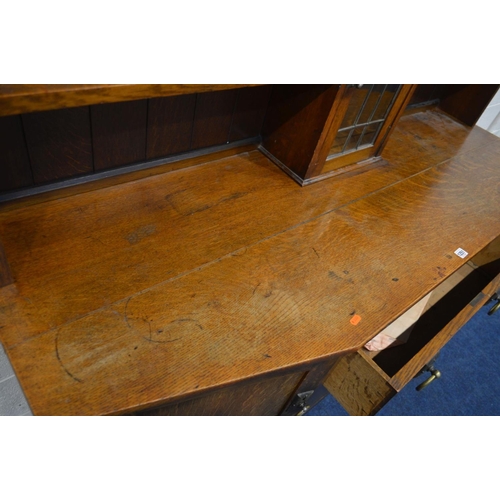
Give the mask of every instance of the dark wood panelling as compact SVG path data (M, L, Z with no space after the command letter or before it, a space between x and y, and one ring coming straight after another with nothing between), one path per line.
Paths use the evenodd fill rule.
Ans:
M276 377L249 384L226 388L209 394L203 397L155 409L146 410L136 415L175 416L275 416L279 414L286 402L295 391L304 373L300 372Z
M188 151L190 145L196 99L196 94L150 99L149 102L148 121L147 142L147 159L157 158Z
M234 108L237 95L237 90L228 90L226 91L215 92L204 94L198 94L197 98L192 140L190 149L195 149L219 145L228 142Z
M233 119L229 141L232 142L238 140L255 137L260 135L267 108L272 87L270 86L256 87L239 89Z
M444 96L439 107L447 113L469 126L473 126L481 116L491 100L499 89L499 84L482 85L478 84L460 85L449 85L447 89L447 95Z
M92 172L92 153L89 110L88 106L68 109L28 114L22 116L35 184L39 184Z
M432 84L419 84L416 89L408 105L409 106L417 106L421 104L427 103L436 99L440 99L446 85Z
M97 171L134 163L145 159L146 146L147 100L141 100L119 103L97 105L90 108L92 124L92 133L94 160L94 169Z
M275 85L273 89L263 130L263 145L267 151L302 178L304 178L313 156L339 87L338 85Z
M23 135L22 125L20 116L0 117L0 191L5 191L13 189L25 187L33 184L28 154Z
M7 259L5 253L5 252L2 244L0 240L0 287L3 287L13 283L13 279Z
M133 181L199 165L201 163L207 163L248 152L255 151L256 147L250 140L249 144L234 143L214 148L210 150L205 149L174 156L167 159L160 159L146 162L138 168L134 165L103 172L98 172L81 177L52 183L47 185L24 189L0 195L0 203L2 211L16 209L22 206L30 206L40 203L65 197L97 190Z

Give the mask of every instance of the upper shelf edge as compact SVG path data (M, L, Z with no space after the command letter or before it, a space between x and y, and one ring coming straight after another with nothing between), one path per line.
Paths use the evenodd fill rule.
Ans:
M135 84L58 84L51 85L47 84L1 84L0 89L0 116L5 116L31 112L51 110L97 104L110 103L140 99L223 90L260 85L260 84Z

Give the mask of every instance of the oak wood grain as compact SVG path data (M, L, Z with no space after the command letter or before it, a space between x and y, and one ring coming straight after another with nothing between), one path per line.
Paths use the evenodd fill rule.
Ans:
M14 280L12 275L8 261L1 241L0 242L0 288L8 285L12 284Z
M361 353L356 352L341 358L332 369L324 381L324 385L350 415L357 416L373 415L397 393L388 380L372 361L363 357Z
M487 143L471 131L472 143L481 147L461 149L468 140L465 136L449 159L437 165L416 166L401 159L358 175L336 178L301 189L258 152L50 202L0 213L0 231L18 283L0 290L0 335L35 414L93 414L123 412L175 402L200 392L310 363L357 349L465 262L452 254L458 246L476 254L500 233L498 156L500 148L495 136ZM394 146L404 158L405 144L390 140L385 151ZM356 326L351 323L352 313L363 318ZM475 232L464 231L464 227L475 227Z
M401 178L401 174L386 167L367 173L367 179L354 184L349 178L337 183L334 192L326 185L315 185L306 201L301 189L258 152L234 158L224 159L198 167L195 175L186 176L184 171L170 172L167 179L162 175L88 193L84 196L61 199L42 205L43 210L33 205L1 214L0 232L4 238L13 269L18 269L26 279L22 295L30 299L18 303L25 311L33 309L32 320L17 332L25 339L134 293L138 287L147 288L229 254L335 208L357 196L362 196ZM54 247L64 258L54 259ZM45 312L41 315L34 312L42 307ZM114 279L109 279L110 269Z
M141 84L137 85L121 84L54 84L1 84L0 89L0 116L11 115L40 111L82 106L96 104L110 103L149 98L162 97L206 92L254 86L259 84Z
M94 159L94 171L104 170L145 160L146 152L147 100L138 100L129 102L90 106L92 130L92 144Z
M93 172L93 164L89 110L88 106L70 109L28 114L22 117L35 185L39 184Z
M203 150L186 155L186 157L174 157L170 161L143 169L134 170L100 179L62 188L2 202L1 205L1 211L6 211L15 210L19 208L35 205L43 202L56 200L121 184L162 174L173 171L209 163L218 160L247 152L254 151L256 148L254 144L248 144L219 149L208 153Z
M478 149L491 143L491 134L478 127L470 128L459 123L447 115L434 108L425 111L402 117L398 125L391 136L387 145L382 154L383 158L392 164L404 165L417 171L422 170L430 166L441 163L458 154Z
M278 415L291 395L295 394L298 385L304 374L300 371L296 373L276 376L256 382L246 383L215 391L201 397L159 408L144 410L136 413L136 415L167 416L273 416Z
M16 213L5 214L5 223L1 228L6 240L13 243L8 250L14 268L20 267L27 278L24 292L30 300L23 303L23 310L33 307L30 324L23 331L22 337L26 338L104 305L132 294L140 282L145 288L161 282L165 273L170 277L184 272L304 221L317 216L429 167L431 159L422 164L416 161L405 162L400 159L408 153L415 136L403 133L401 140L392 141L392 163L384 163L355 177L349 174L338 178L332 185L323 183L307 187L307 195L257 152L230 160L223 160L198 167L196 174L186 176L182 171L169 175L167 183L163 176L122 186L111 186L83 197L74 197L44 205L43 213L23 201L11 208ZM484 147L491 134L476 128L468 135L466 128L460 125L454 128L449 123L447 131L457 137L456 150L465 152ZM439 129L439 121L432 113L429 119L436 126L422 129L431 135L424 141L431 151L440 151L446 142L439 136L433 140L434 128ZM54 261L52 247L58 247L67 258ZM35 314L36 305L40 299L46 306L44 315ZM402 121L402 127L415 128L415 116ZM453 149L449 149L446 155L434 154L440 161L451 156ZM143 238L133 236L137 230L145 227ZM111 262L114 274L112 282L108 278ZM74 296L72 289L82 289L82 294ZM218 180L218 190L213 189L213 178ZM148 270L137 264L147 260ZM44 291L48 286L52 290L49 297ZM17 213L15 206L26 207ZM61 233L60 226L69 227ZM136 244L130 245L127 236ZM54 279L60 284L54 288ZM192 249L185 252L184 245ZM129 210L122 210L125 203Z

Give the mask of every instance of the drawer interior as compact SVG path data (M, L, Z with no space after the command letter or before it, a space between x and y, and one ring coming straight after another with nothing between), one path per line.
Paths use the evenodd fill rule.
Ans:
M373 361L391 377L395 375L401 369L433 338L469 304L478 296L492 279L479 268L474 270L458 282L455 286L450 288L428 309L422 315L411 328L411 332L406 343L380 351L373 357ZM439 294L447 288L450 280L446 280L435 292Z

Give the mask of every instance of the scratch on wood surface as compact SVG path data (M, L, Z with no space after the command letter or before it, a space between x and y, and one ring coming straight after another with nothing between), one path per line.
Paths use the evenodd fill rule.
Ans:
M55 351L57 359L61 366L64 370L71 378L80 383L83 383L83 381L72 374L66 367L62 361L60 356L58 344L58 340L59 332L57 332L55 336Z
M131 326L128 319L127 309L130 301L132 297L129 297L126 303L124 311L124 318L126 322L128 327L131 328Z
M351 284L354 284L354 280L351 278L344 277L340 276L336 273L334 271L330 270L328 273L328 276L332 279L334 279L338 281L345 281ZM347 271L343 271L344 274L347 275L350 273Z
M160 344L171 343L177 341L182 339L180 337L175 339L158 341L159 340L153 340L152 338L144 337L146 336L142 337L147 341L153 343Z
M175 342L179 340L182 340L183 336L178 337L174 338L168 338L173 334L169 330L169 326L177 324L186 322L191 323L200 330L204 330L203 326L196 320L191 318L180 318L172 321L165 327L157 329L156 332L153 332L152 325L153 320L149 320L142 318L144 322L148 323L149 332L149 336L143 336L143 338L149 342L157 344L163 344ZM157 338L153 338L153 334L157 336Z
M174 210L181 216L190 216L213 208L230 201L238 199L249 194L249 192L237 192L230 195L226 196L215 202L196 206L196 205L189 206L189 200L178 199L174 196L187 190L182 190L166 196L165 198Z

